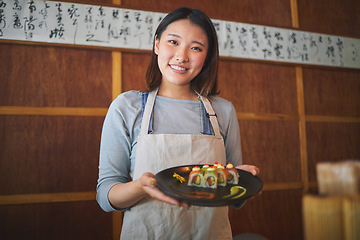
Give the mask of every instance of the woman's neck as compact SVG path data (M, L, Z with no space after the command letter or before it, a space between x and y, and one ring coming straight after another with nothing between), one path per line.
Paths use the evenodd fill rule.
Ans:
M176 86L168 87L161 84L159 88L158 95L170 98L188 100L198 100L198 96L197 95L190 87L190 85L188 86Z

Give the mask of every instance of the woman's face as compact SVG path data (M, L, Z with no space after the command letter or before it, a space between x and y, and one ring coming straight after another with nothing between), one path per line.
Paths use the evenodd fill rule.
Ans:
M158 56L158 65L162 75L162 85L166 83L167 87L172 85L189 87L191 82L200 72L204 64L208 50L208 41L206 33L199 26L192 23L187 19L183 19L171 23L163 33L160 39L155 41L155 52Z

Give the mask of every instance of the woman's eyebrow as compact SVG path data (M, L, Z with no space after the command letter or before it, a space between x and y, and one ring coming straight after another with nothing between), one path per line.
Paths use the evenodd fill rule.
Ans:
M177 34L169 33L168 36L172 36L177 38L181 38L179 39L183 38L181 36ZM198 41L192 41L192 43L195 43L200 45L204 47L206 46L202 43Z

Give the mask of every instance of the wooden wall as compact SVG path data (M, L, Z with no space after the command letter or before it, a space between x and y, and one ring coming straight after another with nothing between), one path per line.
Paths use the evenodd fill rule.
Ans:
M144 76L151 52L49 44L38 44L0 40L0 47L0 144L0 229L3 239L118 239L122 214L116 213L103 213L95 200L95 194L101 126L108 107L113 98L122 92L132 89L144 90ZM234 235L245 232L252 232L264 235L270 239L303 239L301 203L303 193L316 190L316 162L360 158L360 70L278 63L241 59L221 58L219 73L221 96L233 102L237 111L241 131L244 162L261 167L260 176L264 183L262 195L251 200L240 210L231 209L230 218ZM112 1L78 0L73 2L120 7L161 12L168 12L180 6L188 6L201 9L212 18L277 27L288 28L349 37L360 38L359 17L360 2L356 0L283 0L241 0L185 0L178 2L159 0L116 0Z

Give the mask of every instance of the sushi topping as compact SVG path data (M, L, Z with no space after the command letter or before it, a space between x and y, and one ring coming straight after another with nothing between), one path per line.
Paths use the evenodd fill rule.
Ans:
M234 168L233 164L229 163L228 163L226 167L226 168L230 169L228 168Z
M176 177L179 182L180 180L180 184L181 183L185 182L185 178L176 173L174 173L173 176L175 179Z
M196 166L193 168L192 167L192 171L200 171L200 167Z

